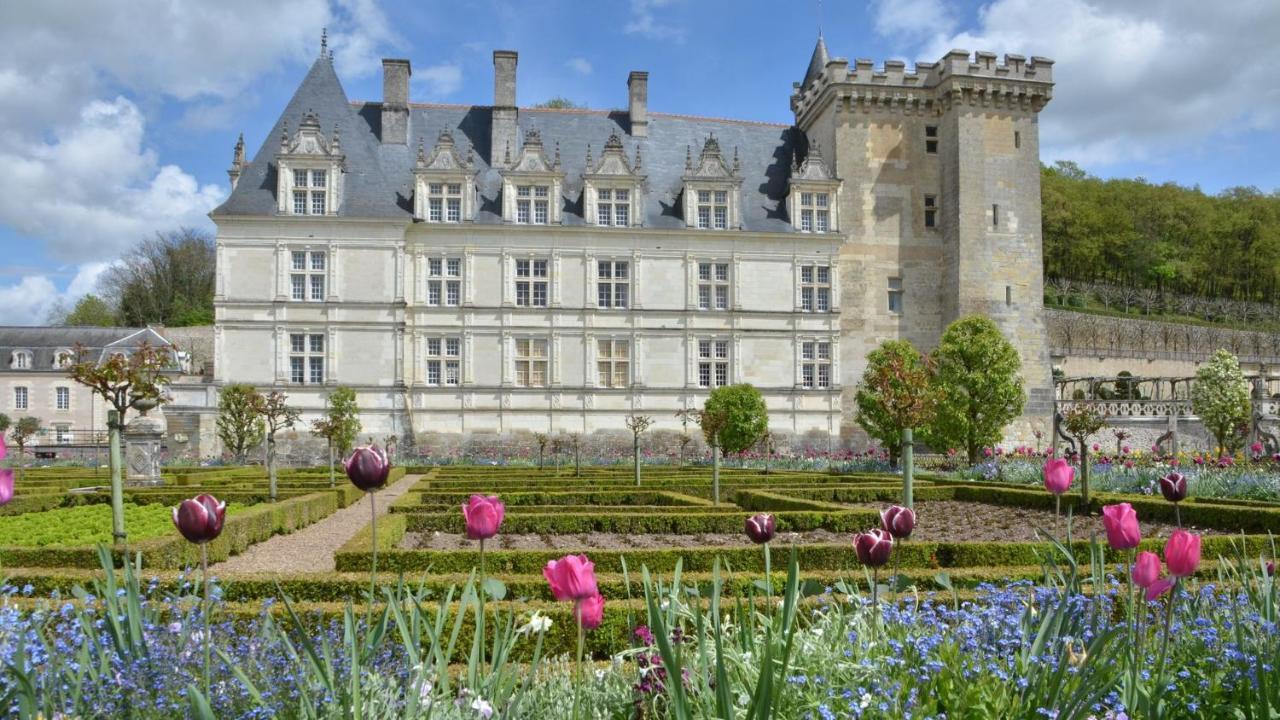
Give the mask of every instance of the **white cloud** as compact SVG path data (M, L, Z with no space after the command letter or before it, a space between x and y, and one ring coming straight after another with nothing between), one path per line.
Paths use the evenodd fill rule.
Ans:
M949 32L954 27L955 17L951 10L940 0L876 0L872 7L875 31L883 35L891 35L920 40Z
M45 323L54 308L72 308L81 297L95 289L100 275L110 263L90 263L78 267L65 292L59 292L54 282L45 274L28 275L11 285L0 285L0 325L29 325Z
M1045 56L1054 59L1055 97L1042 116L1042 153L1046 159L1072 159L1088 164L1108 164L1134 159L1157 159L1170 148L1193 149L1215 134L1274 127L1280 117L1280 77L1271 69L1280 63L1280 44L1275 43L1276 28L1280 28L1280 4L1270 0L1245 0L1230 3L1170 2L1166 0L1134 0L1122 4L1079 0L996 0L980 9L975 27L926 39L890 16L884 20L885 33L918 43L922 59L935 60L952 48ZM882 12L893 13L887 4L879 6Z
M404 42L392 29L385 15L379 7L377 0L335 0L338 10L336 14L340 26L331 34L330 46L333 50L336 69L341 77L361 77L370 75L381 71L381 61L385 48L403 48Z
M678 25L668 25L658 19L664 8L671 6L675 0L631 0L631 16L624 28L624 32L628 34L637 34L655 40L671 40L682 43L685 33L684 28Z
M460 65L455 63L441 63L414 72L412 77L415 83L423 88L426 99L441 99L454 93L460 89L462 84L462 70Z
M576 57L570 59L565 63L566 67L584 76L589 75L593 72L593 68L590 62L584 58L580 57Z

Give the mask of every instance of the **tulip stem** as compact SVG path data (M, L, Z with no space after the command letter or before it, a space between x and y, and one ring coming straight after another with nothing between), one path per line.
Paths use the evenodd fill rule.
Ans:
M1061 493L1055 493L1055 516L1056 532L1060 537L1062 532L1061 511Z
M585 633L582 621L581 604L581 599L575 602L575 615L577 619L577 661L575 667L574 697L573 708L573 718L576 720L579 716L578 712L579 706L579 689L582 683L582 667L584 652L584 637Z
M872 595L873 607L878 607L878 566L873 568L873 572Z
M482 537L479 541L480 581L478 589L478 600L477 633L480 653L479 660L482 669L484 664L485 652L485 597L486 593L485 582L486 573L484 551L484 540Z
M1156 687L1161 687L1163 682L1162 678L1171 629L1174 605L1180 585L1181 577L1175 577L1166 608L1166 614L1164 626L1164 635L1162 639L1159 657L1153 679Z
M203 586L203 605L202 612L205 628L203 642L204 655L203 662L203 684L206 697L210 694L210 678L211 644L212 644L210 614L211 607L210 602L210 579L208 567L208 561L207 542L200 543Z
M772 586L771 563L771 555L769 543L765 542L763 545L764 553L765 573L766 593L768 605L766 611L772 613Z
M1181 529L1182 525L1181 526L1180 511L1180 507L1178 503L1174 503L1175 511L1175 517L1178 529Z
M371 491L369 494L371 513L371 566L370 593L369 604L367 610L367 622L371 620L371 615L376 595L376 580L378 539L376 521L376 491Z

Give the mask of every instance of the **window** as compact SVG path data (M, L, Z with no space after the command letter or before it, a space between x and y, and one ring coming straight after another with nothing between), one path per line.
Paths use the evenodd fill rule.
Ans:
M292 301L324 302L325 298L327 259L326 253L322 251L292 251L291 256L291 271L290 280Z
M537 260L521 259L516 261L515 286L516 305L523 307L546 307L548 295L548 260Z
M53 367L56 369L64 369L70 367L74 361L74 356L71 351L63 350L59 350L55 355Z
M828 232L830 228L829 193L823 192L801 192L800 197L800 229L804 232Z
M999 225L999 204L992 204L992 229L998 229Z
M728 361L729 353L727 340L709 339L700 339L698 343L698 386L705 388L720 387L728 385Z
M1014 131L1014 145L1015 149L1020 149L1021 145L1021 138L1020 131Z
M439 386L456 386L460 384L460 354L461 342L459 337L433 337L426 340L426 381L428 385Z
M55 387L55 409L63 411L70 409L70 389L67 387Z
M831 276L830 267L825 265L805 265L800 267L801 301L801 309L805 312L830 312Z
M937 218L936 216L938 207L935 195L924 195L924 224L926 228L937 228Z
M427 188L427 221L437 223L457 223L461 221L462 187L460 183L428 183Z
M516 222L522 224L536 224L543 225L547 224L549 215L549 187L544 185L522 185L516 187Z
M729 305L729 265L725 263L715 263L706 262L698 264L698 309L703 310L727 310Z
M431 306L456 306L460 305L461 289L461 258L428 258L427 275L427 304Z
M597 224L603 226L627 227L630 223L630 189L598 189L597 194Z
M293 177L293 213L297 215L303 215L307 214L320 215L326 214L328 205L327 200L327 170L320 170L294 169L292 173Z
M21 350L19 351L14 351L11 356L11 368L20 370L31 369L32 365L32 355L29 351Z
M802 386L807 389L822 388L829 388L831 384L831 343L826 341L804 341L801 345L801 376Z
M72 435L70 425L66 424L54 424L53 428L55 436L55 442L62 444L68 444L72 442Z
M547 339L538 339L522 338L516 340L515 349L515 367L516 385L520 387L545 387L547 380L548 355L547 350Z
M1012 305L1012 287L1007 285L1006 284L1005 291L1005 299L1006 305Z
M629 341L623 340L604 339L598 341L597 369L599 386L609 388L625 388L630 384L629 379Z
M290 337L290 382L297 384L322 384L325 378L324 371L325 335L319 334L292 333Z
M625 309L629 307L629 292L630 288L629 269L629 263L625 261L598 261L597 296L597 307L606 308Z
M29 410L29 392L27 387L19 386L14 387L14 408L17 410Z
M888 304L889 312L899 314L903 312L903 286L901 278L889 278L888 283Z
M698 229L728 229L728 192L723 190L697 190L697 199Z
M925 149L927 154L936 154L938 150L938 127L930 125L925 127Z

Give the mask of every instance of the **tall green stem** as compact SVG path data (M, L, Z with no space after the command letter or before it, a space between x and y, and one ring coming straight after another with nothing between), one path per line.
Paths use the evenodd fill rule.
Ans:
M479 661L483 669L485 654L485 597L486 593L485 582L486 575L484 549L485 539L479 539L480 580L478 594L477 636L479 644Z
M1151 677L1156 688L1161 686L1170 634L1175 601L1180 585L1181 578L1175 578L1175 582L1171 589L1166 609L1166 614L1164 626L1164 635L1162 639L1160 652L1155 674Z
M203 663L203 685L206 698L210 693L210 672L212 637L211 630L210 575L209 577L207 543L200 543L203 586L203 600L202 617L204 621L204 626L203 648L204 652Z
M766 612L772 612L772 585L771 562L771 553L769 543L767 542L763 545L765 569L765 576L767 599L768 604L766 608Z
M575 677L574 684L574 691L573 710L572 717L576 720L579 716L579 702L580 688L583 682L582 673L582 667L584 652L584 646L585 634L581 619L580 605L582 601L575 601L575 617L577 620L577 658L574 673Z
M373 607L376 595L376 581L378 537L376 523L376 491L371 491L369 494L371 513L371 568L369 604L367 610L367 619L371 620Z

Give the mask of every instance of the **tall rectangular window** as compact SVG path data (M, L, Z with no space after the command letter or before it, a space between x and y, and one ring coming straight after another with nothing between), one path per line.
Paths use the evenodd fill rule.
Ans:
M290 345L289 350L290 382L297 384L322 384L325 379L325 335L317 333L291 333L289 337Z
M629 263L625 261L606 261L598 261L597 284L597 306L603 308L625 309L629 307L630 286Z
M427 305L432 306L456 306L460 305L461 289L461 258L427 258Z
M926 228L936 228L937 224L937 200L935 195L924 195L924 224Z
M728 229L728 192L723 190L697 190L697 207L698 229Z
M828 232L830 228L830 194L825 192L802 192L800 196L800 229L804 232Z
M925 127L925 149L927 154L936 154L938 151L938 127L931 125Z
M457 183L427 183L426 187L427 195L427 221L435 223L457 223L461 221L462 184Z
M547 340L534 338L520 338L515 341L515 375L516 385L520 387L545 387L547 383L547 373L548 363Z
M698 344L698 387L708 388L721 387L729 384L729 340L715 339L699 339Z
M802 386L807 389L826 388L831 387L831 343L827 341L803 341L801 345L801 372Z
M624 388L630 385L630 363L629 340L602 339L597 342L597 361L598 383L599 387L616 388Z
M800 269L801 309L805 312L829 312L831 307L831 268L826 265L803 265Z
M517 259L515 263L515 305L523 307L546 307L548 295L548 261L544 259Z
M601 226L610 226L625 227L629 226L630 210L630 190L602 188L597 191L597 224Z
M321 302L325 300L327 265L327 254L323 251L291 251L290 298L295 301Z
M25 410L29 409L29 391L27 387L22 386L14 387L14 408L17 410Z
M425 362L426 366L426 381L428 385L439 386L456 386L460 384L461 339L457 337L431 337L426 340Z
M293 213L297 215L324 215L328 211L327 194L327 183L328 175L326 170L318 169L313 170L301 169L294 169L292 173L293 179Z
M991 209L991 213L992 229L998 229L999 225L999 204L992 204Z
M1014 145L1015 149L1020 149L1021 145L1021 136L1020 131L1014 131Z
M889 278L888 283L888 306L889 312L899 314L903 312L903 284L901 278Z
M544 185L522 185L516 187L516 215L515 222L522 224L537 224L544 225L548 223L550 200L549 187Z
M703 310L727 310L729 306L729 263L721 263L703 262L698 264L698 309Z
M55 387L55 406L57 410L70 410L70 389L66 387Z

